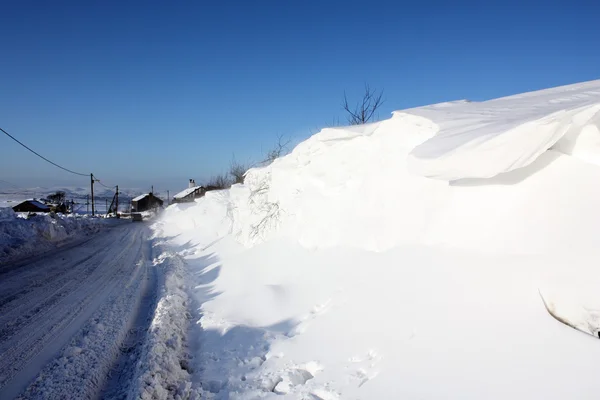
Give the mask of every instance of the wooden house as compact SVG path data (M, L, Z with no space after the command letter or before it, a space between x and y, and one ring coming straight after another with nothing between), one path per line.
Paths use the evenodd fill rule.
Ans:
M139 196L131 200L131 212L139 212L146 211L161 207L163 206L163 200L157 197L152 193L147 193Z
M50 212L51 210L49 206L35 199L28 199L11 208L16 212Z

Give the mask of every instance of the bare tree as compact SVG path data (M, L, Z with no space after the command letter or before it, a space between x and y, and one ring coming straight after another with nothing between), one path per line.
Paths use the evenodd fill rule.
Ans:
M207 180L204 186L208 189L212 190L216 190L225 189L230 187L232 183L227 174L218 174L213 176Z
M233 157L230 164L229 174L233 180L233 184L237 184L244 183L244 179L246 173L251 166L248 164L242 163L238 161Z
M284 140L284 135L279 135L277 141L273 147L268 151L265 159L259 163L266 166L272 163L276 159L284 155L288 152L291 139Z
M258 162L241 162L237 161L234 154L231 160L228 172L214 175L205 182L205 186L211 190L215 190L228 188L235 184L244 184L246 174L249 169L256 167L266 166L272 163L276 159L284 155L288 152L291 139L284 139L284 135L279 135L277 141L267 153L264 159Z
M357 125L364 124L372 120L375 116L376 112L384 102L383 97L383 90L379 92L370 88L369 85L365 85L365 91L363 95L362 100L357 103L353 109L349 104L346 93L344 93L344 101L342 105L344 110L347 112L347 119L350 125Z
M66 197L66 193L63 191L57 191L56 193L48 195L47 198L50 201L57 204L60 204L64 203Z

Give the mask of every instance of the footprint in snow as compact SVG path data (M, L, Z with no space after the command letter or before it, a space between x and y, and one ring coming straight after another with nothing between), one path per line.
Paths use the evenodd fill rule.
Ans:
M271 391L277 394L287 394L295 390L297 387L305 385L308 381L314 378L323 368L318 362L312 361L294 368L283 371L274 381L274 385Z
M375 350L371 350L362 356L354 356L348 359L350 364L346 368L350 370L349 375L350 381L360 387L370 380L376 377L379 372L376 366L382 358Z
M319 316L325 313L331 308L332 304L332 299L327 299L324 303L320 304L314 306L309 313L304 316L300 318L300 322L298 324L295 328L291 330L288 336L292 337L305 332L312 322Z

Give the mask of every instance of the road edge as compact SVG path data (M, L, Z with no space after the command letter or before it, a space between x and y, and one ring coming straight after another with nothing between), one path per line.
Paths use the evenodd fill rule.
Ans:
M201 396L192 389L190 365L190 354L188 344L188 333L190 325L191 315L189 309L191 303L188 289L186 285L187 271L184 261L175 253L168 250L160 244L155 244L155 253L160 255L153 260L159 275L159 292L155 312L136 366L136 371L127 398L132 399L174 398L195 399Z

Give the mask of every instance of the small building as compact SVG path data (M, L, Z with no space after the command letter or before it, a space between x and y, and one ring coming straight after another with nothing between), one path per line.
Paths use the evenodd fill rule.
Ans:
M163 206L163 200L157 197L152 193L147 193L139 196L131 200L131 212L138 212L147 211L153 209L158 208Z
M188 188L180 192L173 196L173 203L180 203L193 202L197 198L203 197L206 192L206 187L196 185L194 179L189 180Z
M16 206L12 207L13 211L18 212L49 212L51 211L50 207L46 205L35 199L30 199L22 202Z

